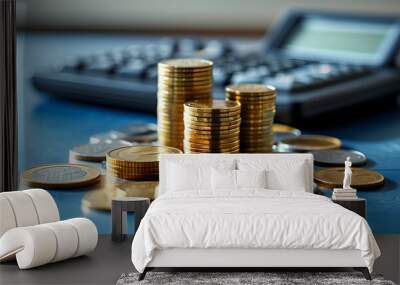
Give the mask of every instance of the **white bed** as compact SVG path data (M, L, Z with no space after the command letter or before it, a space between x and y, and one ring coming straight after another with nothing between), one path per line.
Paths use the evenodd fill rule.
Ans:
M361 269L368 279L375 259L381 254L368 225L362 217L331 202L328 198L312 193L313 162L311 154L259 154L255 155L243 154L208 154L206 155L162 155L160 162L160 197L153 202L137 230L132 246L132 261L137 270L142 273L141 279L149 269L156 267L336 267L352 267ZM236 169L257 172L257 169L265 168L267 172L267 188L216 189L208 186L208 180L212 179L207 171L203 169L191 178L189 171L197 167L212 166L220 169L222 164L222 169ZM191 189L182 188L186 183L193 184ZM185 167L177 168L177 164ZM177 184L176 179L183 183Z

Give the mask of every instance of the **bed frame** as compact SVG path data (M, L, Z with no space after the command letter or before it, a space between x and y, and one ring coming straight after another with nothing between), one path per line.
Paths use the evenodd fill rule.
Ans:
M287 268L290 272L290 268L352 268L362 272L367 281L372 279L359 250L302 249L260 249L238 248L209 248L205 249L189 248L170 248L156 250L152 259L143 272L139 276L139 280L143 280L147 272L156 268L208 268L212 269L221 268L228 268L237 271L244 271L252 269L279 268ZM296 161L300 160L305 162L308 169L309 191L312 192L313 162L313 158L311 154L257 154L258 157L263 157L270 160L286 158ZM219 154L209 154L205 155L184 155L184 159L199 163L212 163L222 157L226 159L249 158L250 154L231 154L227 155ZM162 155L160 161L160 194L165 191L164 186L168 178L166 174L166 160L181 160L183 155Z
M143 280L147 272L156 268L231 268L238 271L244 271L251 268L286 268L290 271L290 268L331 268L346 267L361 271L367 280L372 279L359 250L337 250L315 249L236 249L238 248L215 249L170 248L172 249L156 250L154 253L153 259L139 276L139 280Z

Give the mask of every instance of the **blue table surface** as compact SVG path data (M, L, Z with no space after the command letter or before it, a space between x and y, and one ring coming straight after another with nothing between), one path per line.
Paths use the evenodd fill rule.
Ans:
M33 88L30 82L32 71L61 62L64 57L80 54L89 54L94 51L105 50L115 47L123 47L133 43L150 41L154 38L130 35L51 33L20 33L17 38L17 86L19 109L19 171L41 164L63 162L68 162L69 149L77 145L86 143L92 134L103 132L133 123L146 122L156 122L156 115L149 114L60 100L42 94ZM379 189L359 192L359 196L367 199L367 219L373 231L379 234L400 234L400 108L395 106L383 112L377 112L339 124L331 124L327 127L313 126L302 129L306 132L336 136L342 140L345 147L356 149L365 153L370 160L366 167L381 172L385 177L385 185ZM111 220L109 212L91 210L81 206L81 200L87 189L72 189L70 190L50 190L60 209L62 219L80 216L88 217L95 222L101 234L111 233ZM326 196L331 193L325 191Z

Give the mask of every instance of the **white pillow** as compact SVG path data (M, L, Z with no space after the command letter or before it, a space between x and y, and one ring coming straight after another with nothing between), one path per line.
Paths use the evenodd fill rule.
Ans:
M250 161L239 159L238 162L238 169L241 170L251 170L251 171L263 169L267 169L267 188L275 190L301 191L306 192L308 191L309 170L305 161L294 161L289 159L275 160L270 162L259 159Z
M211 167L204 166L204 167L185 165L186 164L169 163L168 168L168 176L167 180L168 184L167 189L170 191L181 191L197 189L210 189L211 186L210 183Z
M237 188L236 170L222 169L220 169L212 168L211 175L211 180L212 186L210 187L214 190L230 190L228 191L236 190Z
M212 168L211 175L212 186L211 186L213 190L221 191L222 190L228 191L232 191L244 188L248 189L249 188L256 189L262 188L266 188L267 186L266 170L250 170L252 171L244 170L234 170L218 169Z
M220 169L231 170L235 169L236 162L232 160L221 160L212 164L213 165L208 164L192 163L189 161L173 162L171 161L166 164L167 170L166 186L167 191L174 191L197 190L211 190L211 169L213 168Z
M263 188L267 188L267 172L264 168L263 170L236 170L236 174L237 188L258 188L256 189Z

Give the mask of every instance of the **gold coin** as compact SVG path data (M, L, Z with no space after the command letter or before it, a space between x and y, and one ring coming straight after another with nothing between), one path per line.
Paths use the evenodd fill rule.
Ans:
M184 146L187 147L198 149L229 149L239 147L239 140L238 140L231 142L225 143L213 142L213 141L202 143L191 142L186 140L184 140Z
M162 101L168 103L178 103L183 104L188 101L203 101L207 102L212 100L212 90L208 90L199 92L190 91L190 92L186 91L182 92L174 91L161 90L163 91L158 91L157 99L158 101Z
M232 114L240 114L240 106L234 104L240 104L236 102L232 104L228 103L229 104L219 103L215 104L215 106L220 105L231 105L226 108L220 107L222 108L217 108L199 107L200 105L205 106L210 106L214 105L213 100L203 101L204 102L197 100L193 101L189 101L185 102L184 107L185 112L188 114L196 116L228 116Z
M245 93L243 94L231 93L227 92L226 94L225 92L225 97L234 100L241 100L251 102L261 102L265 101L266 102L270 102L270 101L274 102L276 98L276 93L264 94L260 93L256 94Z
M275 98L271 98L267 99L265 98L254 100L256 99L248 99L241 97L234 96L236 97L234 97L227 95L226 98L227 101L231 101L238 102L242 105L247 108L251 108L258 107L266 108L270 106L274 106L276 101L275 102Z
M170 134L174 134L179 131L179 132L182 131L182 133L185 129L182 123L179 127L177 124L168 125L167 123L162 123L158 128L158 135Z
M235 136L237 137L225 138L210 138L192 137L188 137L184 139L188 144L193 143L193 144L212 145L226 145L234 143L237 143L239 140L239 136Z
M196 119L184 117L184 125L187 126L198 126L211 127L216 126L214 127L223 126L235 126L240 125L241 121L240 117L229 120L223 120L222 117L220 121L213 122L215 121L210 122L206 122L202 120L200 121L196 120Z
M231 131L220 133L222 132L217 132L197 131L199 132L193 131L188 131L186 128L184 132L184 137L187 138L194 138L203 139L218 138L223 139L234 138L239 137L239 131Z
M240 120L240 114L228 117L220 117L216 116L212 117L201 117L191 116L184 114L184 122L187 122L192 123L190 122L199 123L208 123L213 124L224 123L235 122L238 120Z
M107 167L119 168L123 167L128 168L134 170L147 170L158 169L159 161L140 163L142 162L132 162L116 160L114 161L109 161L106 163Z
M275 102L267 103L257 102L259 103L251 103L240 101L232 101L235 102L239 102L241 105L242 113L257 112L265 112L269 111L269 112L277 110L276 109Z
M156 119L169 122L183 122L183 115L181 114L177 114L177 111L175 114L173 113L159 112Z
M162 146L144 145L139 145L135 146L122 147L111 151L107 154L107 162L110 158L111 161L125 161L145 163L159 161L160 154L173 153L181 153L181 151L177 149Z
M243 129L240 129L240 136L244 138L247 137L264 136L268 136L266 135L273 137L273 133L272 130L268 129L261 129L257 130L253 129L254 130L245 129L241 128Z
M340 148L342 144L340 140L336 138L328 136L318 135L301 135L301 136L283 139L280 143L279 146L286 149L293 151L303 151L316 150L331 149L335 149Z
M211 93L212 91L212 85L204 86L191 86L183 87L179 86L172 87L174 86L169 86L169 87L158 84L158 92L162 92L167 93L165 92L174 93L186 93L184 94L190 93L194 94L192 93L207 93L207 92Z
M158 135L159 137L165 135L178 135L183 134L184 129L183 127L178 129L178 128L173 129L169 128L166 126L160 126L158 129Z
M212 68L213 64L213 62L208 60L202 59L186 58L182 58L184 59L169 59L159 62L158 67L159 69L166 70L173 70L171 71L177 70L181 71L185 70L190 71L194 71L206 70Z
M35 167L24 171L22 176L25 184L30 187L39 187L47 189L72 188L79 188L91 185L97 183L100 178L100 170L94 167L80 164L50 164Z
M200 80L183 80L179 78L173 78L159 77L158 80L158 84L159 84L167 86L184 86L182 87L191 86L205 86L212 85L213 83L212 77L207 77Z
M265 140L267 141L254 142L252 143L243 141L242 143L241 141L241 148L261 148L272 147L273 143L274 142L269 141Z
M139 175L135 175L131 174L121 173L107 172L107 174L113 177L114 177L127 180L138 181L152 181L160 179L158 174Z
M190 96L194 98L199 94L210 94L211 96L212 90L212 85L208 85L192 86L194 85L186 86L173 86L157 85L158 88L157 91L158 94L163 94L171 96L171 95L178 96Z
M201 81L175 81L168 81L162 79L162 78L157 81L158 86L164 87L164 85L167 89L172 88L170 89L178 88L182 88L199 87L197 88L203 87L207 87L212 86L213 82L212 79L205 80Z
M184 148L184 153L194 153L192 152L199 153L236 153L241 150L239 148L235 149L226 150L210 149L200 149L188 148Z
M242 105L245 110L248 109L266 108L270 108L274 107L276 102L275 99L276 98L265 100L267 99L259 100L248 100L241 98L233 98L229 96L226 96L227 101L239 102Z
M213 73L212 69L208 69L203 71L197 71L193 72L183 71L185 72L179 71L167 71L162 69L158 69L158 78L160 78L168 80L172 80L193 81L201 81L205 79L209 79L213 77Z
M240 110L240 104L236 102L227 101L223 100L213 100L209 102L199 102L193 101L195 102L189 102L185 103L185 108L186 108L190 111L200 112L201 111L206 111L213 112L213 110L220 110L233 111Z
M188 109L184 107L184 112L187 116L200 117L210 118L217 117L226 117L239 116L241 115L240 110L235 111L223 112L219 112L219 110L209 112L199 111L195 111Z
M267 110L269 109L262 109L258 110L252 110L246 111L248 110L242 110L241 115L244 119L247 118L251 119L252 118L256 118L260 117L261 118L266 117L271 118L275 116L275 110L273 109Z
M272 128L274 132L289 133L302 133L298 129L287 125L281 124L280 124L274 123L276 124L273 124Z
M268 148L264 149L240 149L240 153L270 153L272 152L272 148Z
M241 140L249 140L247 141L253 140L270 139L274 138L273 137L272 133L255 133L250 135L250 132L249 135L243 134L241 131L240 136Z
M156 191L159 185L159 181L134 181L136 182L131 182L122 184L117 187L116 192L116 197L142 197L151 199L155 199Z
M144 175L148 176L153 175L158 175L159 171L133 171L121 169L116 169L108 168L107 170L107 174L113 174L118 176L123 175L139 176Z
M110 194L105 191L97 190L93 190L84 194L84 195L81 202L84 207L101 211L110 211L112 206L112 201L114 194L111 197Z
M158 102L157 102L159 106L170 108L175 107L173 106L182 108L182 112L183 114L184 106L183 108L184 103L188 101L188 100L192 100L192 98L188 99L182 99L170 98L168 99L158 98ZM209 100L209 94L202 97L197 97L196 100L206 102Z
M263 118L257 119L258 118L246 119L242 119L242 125L245 126L269 126L272 130L273 118L274 117L265 117L267 118Z
M123 173L142 174L152 174L157 173L159 172L158 167L152 168L144 168L142 169L138 168L134 168L123 166L111 166L107 165L107 170L109 170L115 173L119 173L123 172Z
M376 171L372 171L367 169L359 168L352 168L352 179L351 186L357 189L363 189L372 188L380 186L384 184L384 176ZM316 172L314 176L314 180L319 186L327 188L339 188L343 187L344 167L337 167L333 168L327 168Z
M113 184L112 185L106 176L101 176L98 183L90 187L91 191L86 192L83 197L81 202L82 206L89 208L94 209L101 211L107 211L111 210L111 202L115 195L115 188Z
M240 147L242 149L253 150L253 151L257 150L261 150L261 149L265 150L269 150L269 152L272 148L273 143L268 143L250 144L242 144L241 142Z
M158 164L153 167L141 167L143 168L137 167L132 167L128 165L122 165L124 164L117 165L113 165L107 164L107 170L113 171L115 172L138 173L136 174L146 173L158 173Z
M235 132L240 130L240 123L238 123L234 125L216 125L212 126L198 125L190 124L192 125L188 125L184 128L189 128L193 130L206 131L233 131Z
M276 90L273 86L260 84L239 84L237 85L232 85L228 86L225 88L226 92L234 93L239 94L256 94L260 93L267 94L274 93L277 91Z

